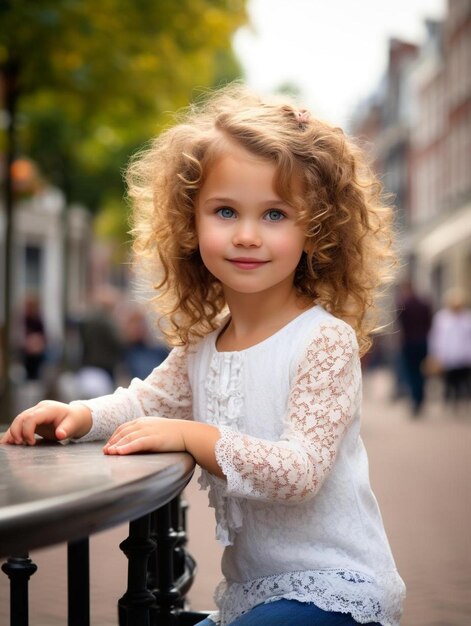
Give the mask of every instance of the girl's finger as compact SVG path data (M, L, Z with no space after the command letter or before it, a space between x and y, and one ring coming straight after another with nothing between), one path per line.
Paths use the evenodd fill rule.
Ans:
M22 440L29 445L35 445L36 440L35 433L37 426L53 422L53 419L50 414L50 409L43 407L39 407L34 409L22 419Z
M121 431L123 432L115 432L104 446L104 450L109 448L120 444L124 439L129 437L129 436L133 431L126 433L126 431Z
M19 444L23 443L23 422L28 416L32 409L28 409L19 414L13 421L9 428L9 431L14 443Z
M140 437L111 446L107 449L106 454L115 455L125 455L145 451L157 451L155 442L148 436Z
M39 415L35 413L25 417L22 421L22 428L21 432L22 438L22 442L31 445L35 445L35 434L36 426L43 422L38 420Z
M0 441L1 444L15 444L15 441L12 436L10 432L10 429L8 429L3 435Z
M126 432L119 432L115 431L108 441L106 443L104 447L106 448L116 444L124 437L122 436L126 436Z
M55 429L54 431L54 435L58 440L62 440L66 439L74 434L74 426L75 428L74 418L70 415L68 415L62 419L54 421L54 425Z
M132 433L137 431L141 426L138 420L134 420L118 427L111 436L104 446L105 448L115 444L122 438Z
M37 416L41 414L41 410L43 410L39 404L35 406L27 409L16 416L16 417L10 426L10 432L15 444L34 443L34 434L31 438L31 428L34 433Z
M11 431L16 443L21 444L29 443L28 436L28 424L32 418L29 414L26 414L18 420L19 421L15 420L15 428L12 428Z

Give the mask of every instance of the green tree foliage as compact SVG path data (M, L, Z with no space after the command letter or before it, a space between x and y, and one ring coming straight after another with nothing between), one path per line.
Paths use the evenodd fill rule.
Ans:
M131 154L161 129L167 120L166 114L188 104L195 89L204 89L238 77L241 71L231 49L231 36L247 19L244 0L99 0L0 0L0 64L14 63L18 70L19 146L22 153L35 159L46 177L64 190L69 201L82 202L95 211L103 207L112 212L118 207L123 191L121 180L122 170Z

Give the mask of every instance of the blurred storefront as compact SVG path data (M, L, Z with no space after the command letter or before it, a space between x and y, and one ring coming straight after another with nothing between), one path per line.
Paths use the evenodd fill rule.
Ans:
M14 236L12 292L10 298L13 321L12 333L15 337L15 322L27 297L32 294L38 297L48 336L53 344L59 344L63 338L65 310L73 310L83 302L86 294L86 260L90 243L90 216L82 207L66 207L63 195L59 190L42 182L38 184L34 164L22 159L14 163L15 192L17 197L14 208ZM0 204L0 252L3 259L5 242L5 215ZM4 273L0 277L0 317L4 312Z

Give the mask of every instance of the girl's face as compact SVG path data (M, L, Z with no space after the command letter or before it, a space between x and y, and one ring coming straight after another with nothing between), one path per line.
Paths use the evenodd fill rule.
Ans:
M306 238L301 227L296 223L297 211L281 199L275 191L276 168L272 163L258 158L237 145L231 145L227 152L216 159L199 193L196 203L196 229L200 253L205 266L223 285L226 298L232 293L253 294L277 290L288 295L295 289L293 284L295 271L301 257Z

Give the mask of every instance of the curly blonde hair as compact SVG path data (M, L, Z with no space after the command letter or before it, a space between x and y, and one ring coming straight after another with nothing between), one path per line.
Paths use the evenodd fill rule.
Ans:
M288 97L261 98L242 85L232 84L207 96L184 111L174 126L161 133L148 148L134 157L127 171L128 194L133 204L133 248L137 261L146 261L147 270L158 270L154 301L167 324L162 330L170 344L184 346L216 328L226 304L221 283L206 269L199 253L195 225L195 201L214 160L235 142L253 154L274 164L277 170L276 189L282 199L298 209L299 221L307 236L307 245L296 271L294 283L300 295L322 305L334 315L349 322L356 331L362 354L371 346L370 334L376 322L374 313L379 288L390 278L394 260L392 241L392 209L384 200L381 184L367 163L363 153L341 130L311 116Z

